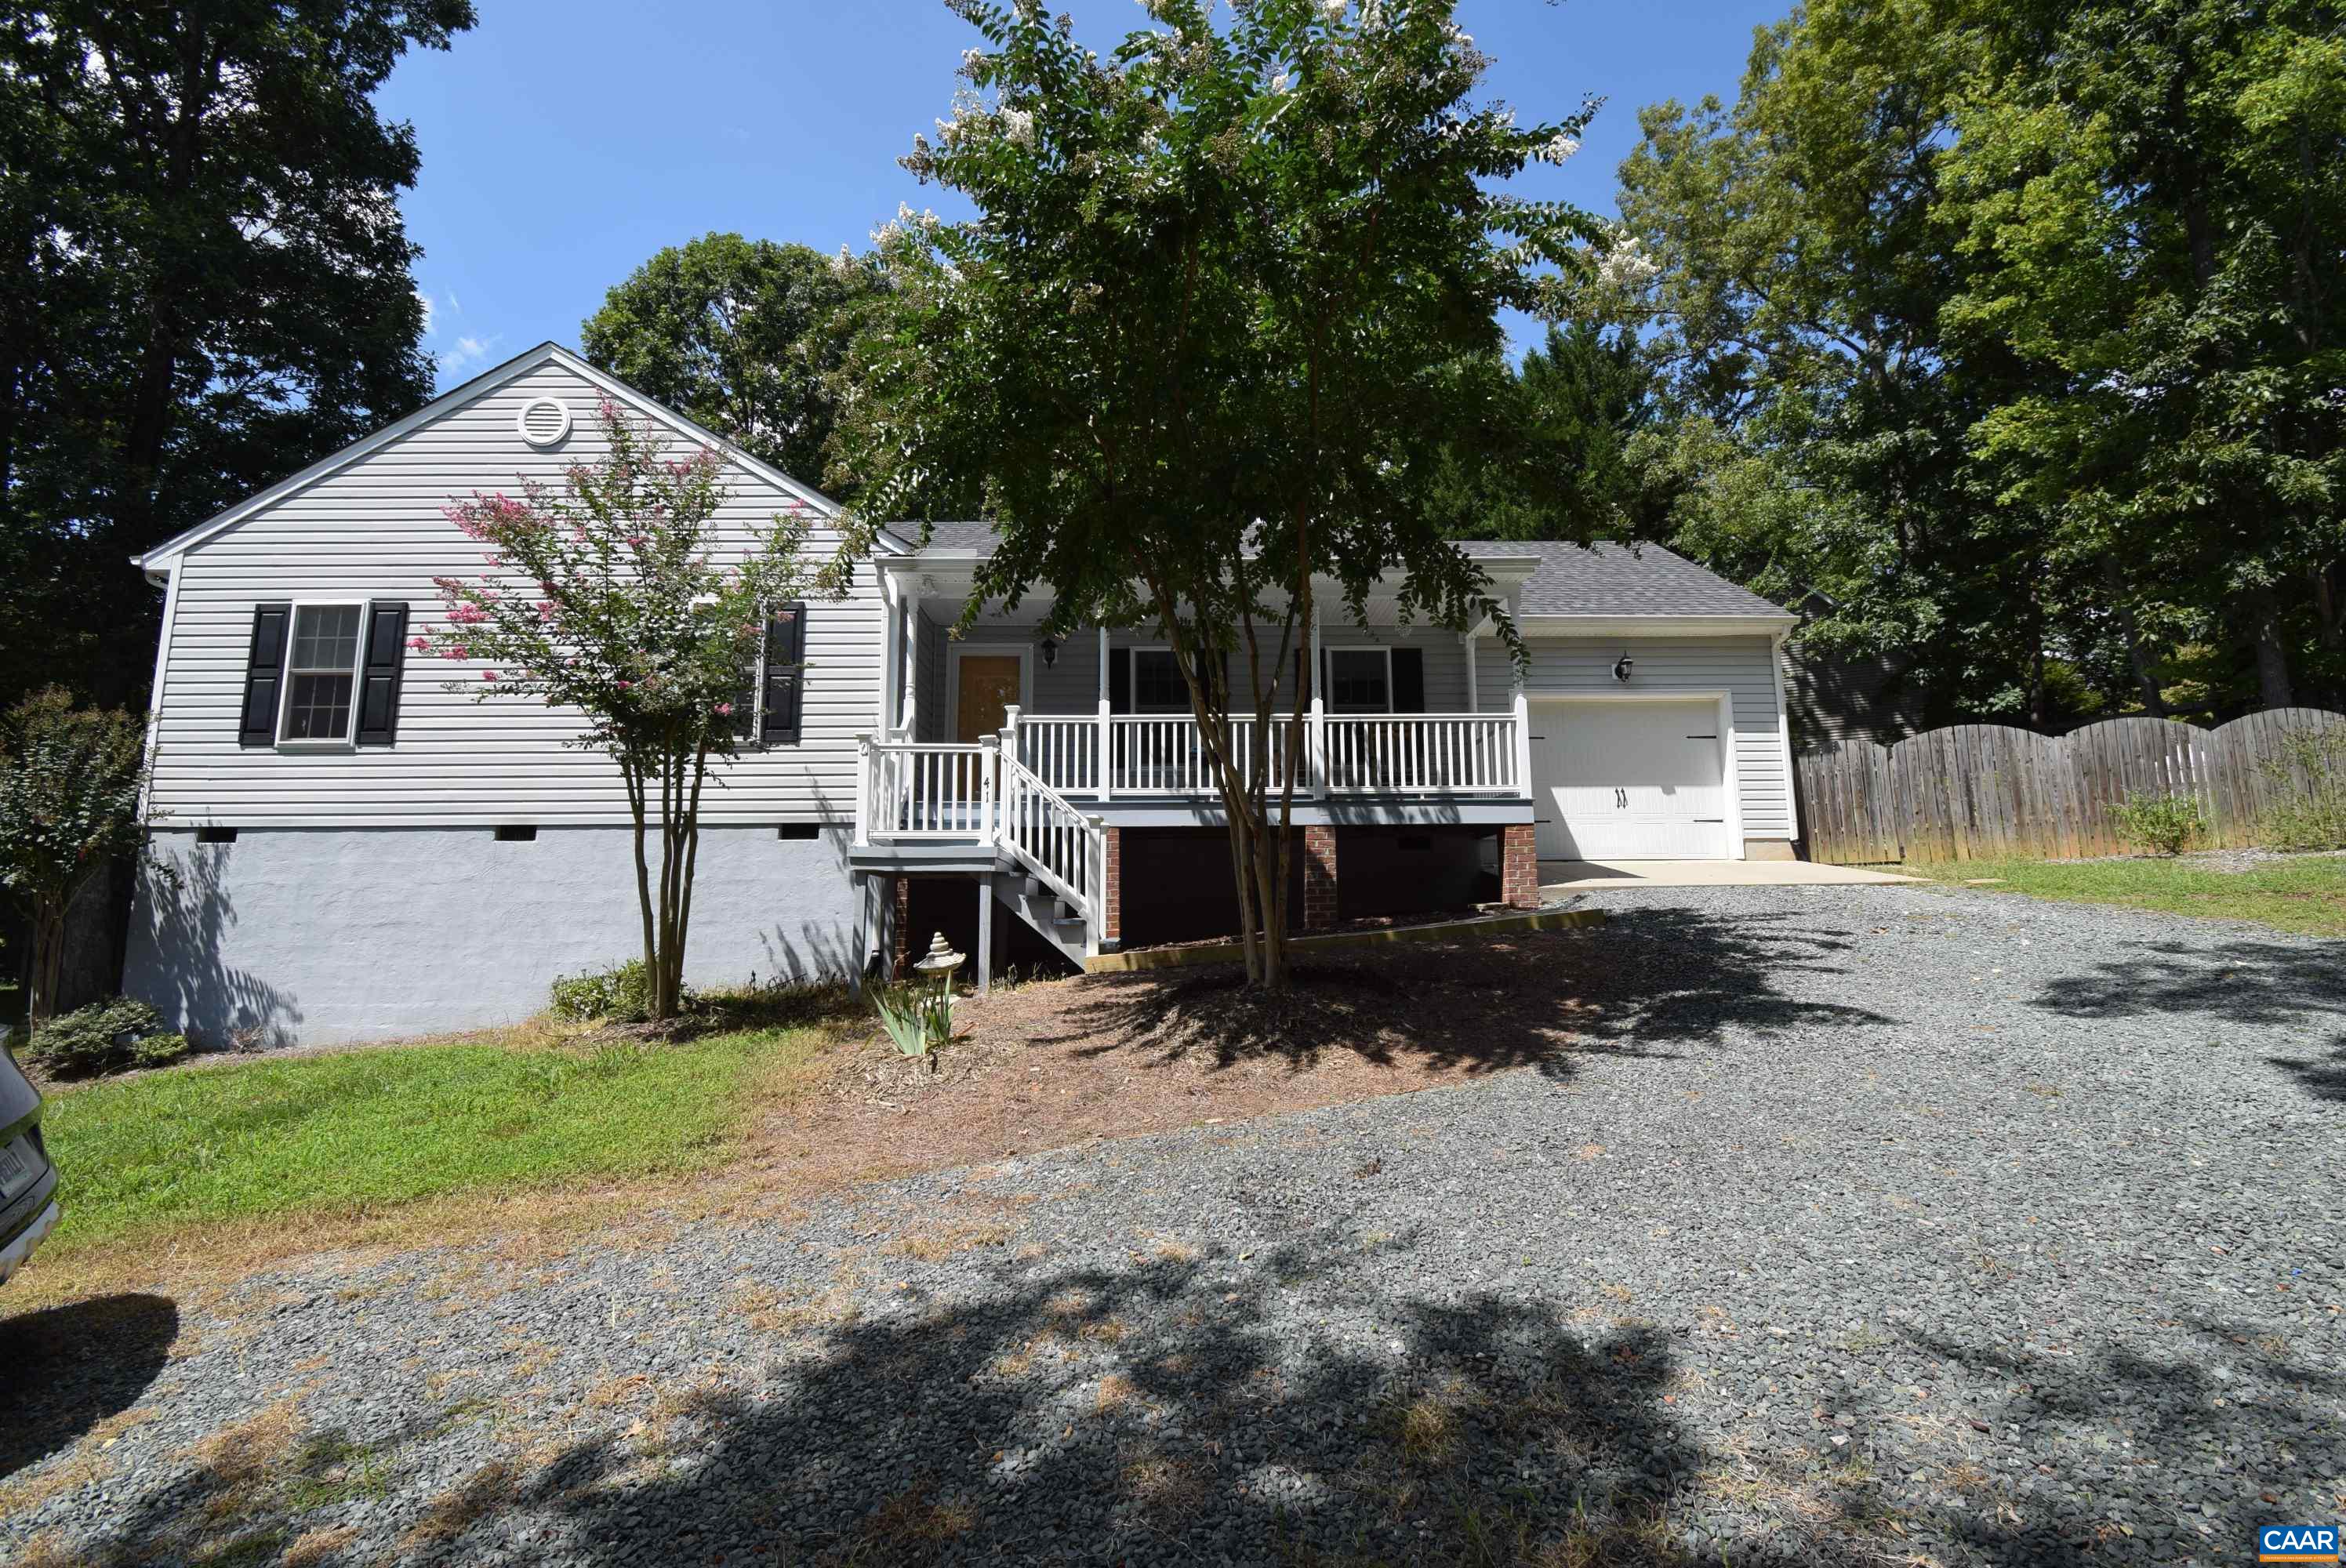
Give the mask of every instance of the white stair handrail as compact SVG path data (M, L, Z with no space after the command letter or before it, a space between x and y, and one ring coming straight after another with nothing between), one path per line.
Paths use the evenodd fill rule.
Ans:
M1095 923L1096 874L1102 860L1105 835L1096 820L1080 811L1055 789L1005 748L1000 755L1001 786L996 794L998 830L997 843L1090 926Z

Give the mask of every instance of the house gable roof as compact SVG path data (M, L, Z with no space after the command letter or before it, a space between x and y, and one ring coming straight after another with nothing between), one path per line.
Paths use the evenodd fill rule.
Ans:
M838 515L837 504L679 412L641 392L557 343L547 341L434 398L423 406L132 559L132 564L150 573L168 572L172 559L251 516L355 463L378 450L432 423L484 395L549 363L558 364L634 411L667 425L685 438L711 447L754 475L815 508L826 519ZM892 538L883 545L892 555L903 547Z

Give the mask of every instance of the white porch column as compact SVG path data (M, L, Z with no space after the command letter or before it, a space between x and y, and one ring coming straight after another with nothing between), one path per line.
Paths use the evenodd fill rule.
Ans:
M872 809L872 737L867 733L859 733L855 738L857 748L856 808L854 842L858 848L869 844L869 824Z
M1098 628L1097 644L1098 656L1096 708L1097 713L1097 751L1096 790L1099 799L1108 799L1112 792L1111 771L1113 748L1113 735L1109 670L1110 661L1110 630L1104 625Z
M1311 693L1307 740L1307 761L1311 796L1316 799L1324 799L1329 791L1329 774L1323 690L1325 665L1322 650L1322 628L1320 598L1314 591L1310 632L1309 688Z
M901 612L899 586L892 573L875 565L882 607L882 657L876 731L883 739L892 734L896 717L901 709L901 679L903 668L903 625Z
M921 596L917 587L906 589L903 595L904 638L905 659L900 681L902 688L901 723L904 738L917 741L918 693L920 679L918 647Z
M1468 698L1467 712L1479 713L1479 684L1477 675L1477 636L1474 629L1461 635L1464 654Z
M1519 671L1512 682L1516 780L1516 794L1529 799L1533 794L1530 767L1530 745L1527 695Z

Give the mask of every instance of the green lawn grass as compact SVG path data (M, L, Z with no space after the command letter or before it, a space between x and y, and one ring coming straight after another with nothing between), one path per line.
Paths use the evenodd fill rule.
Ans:
M618 1044L576 1049L541 1043L451 1043L202 1065L74 1089L53 1096L44 1111L43 1129L60 1175L66 1217L43 1251L46 1263L87 1248L132 1242L189 1225L322 1213L361 1215L452 1193L702 1169L724 1158L760 1106L789 1090L791 1076L821 1050L827 1034L814 1026L719 1034L678 1044Z
M2241 871L2217 871L2188 860L2137 859L2091 861L1987 860L1909 865L1906 871L1953 885L1980 879L2001 879L1997 884L1978 891L2014 892L2047 899L2103 903L2198 916L2250 921L2285 932L2346 938L2346 857L2307 857L2263 863Z

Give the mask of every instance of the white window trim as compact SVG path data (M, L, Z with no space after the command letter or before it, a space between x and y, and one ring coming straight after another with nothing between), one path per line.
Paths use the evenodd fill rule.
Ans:
M1178 659L1170 644L1127 645L1127 652L1132 660L1129 672L1131 708L1128 717L1167 718L1193 715L1194 708L1186 697L1178 708L1157 710L1143 710L1139 706L1139 687L1137 657L1143 653L1161 653L1174 659L1177 679L1180 679ZM1186 694L1186 681L1182 687Z
M949 738L959 735L960 665L965 654L996 657L1015 656L1019 662L1019 706L1023 714L1033 711L1033 647L1026 643L974 643L955 642L948 645L945 736Z
M366 649L370 636L368 601L336 598L298 599L291 602L279 672L280 690L274 744L278 749L299 751L355 750L355 734L362 702ZM292 660L303 611L324 608L355 608L360 616L351 669L352 685L347 728L340 738L289 738L285 735L295 669ZM324 673L314 669L303 673Z
M1393 714L1394 690L1391 647L1386 645L1327 645L1322 651L1327 664L1321 677L1326 681L1328 702L1327 711L1331 716L1359 717L1372 716L1377 710L1340 710L1334 705L1333 661L1336 655L1371 653L1382 656L1385 667L1385 686L1386 706L1381 712L1389 715Z

